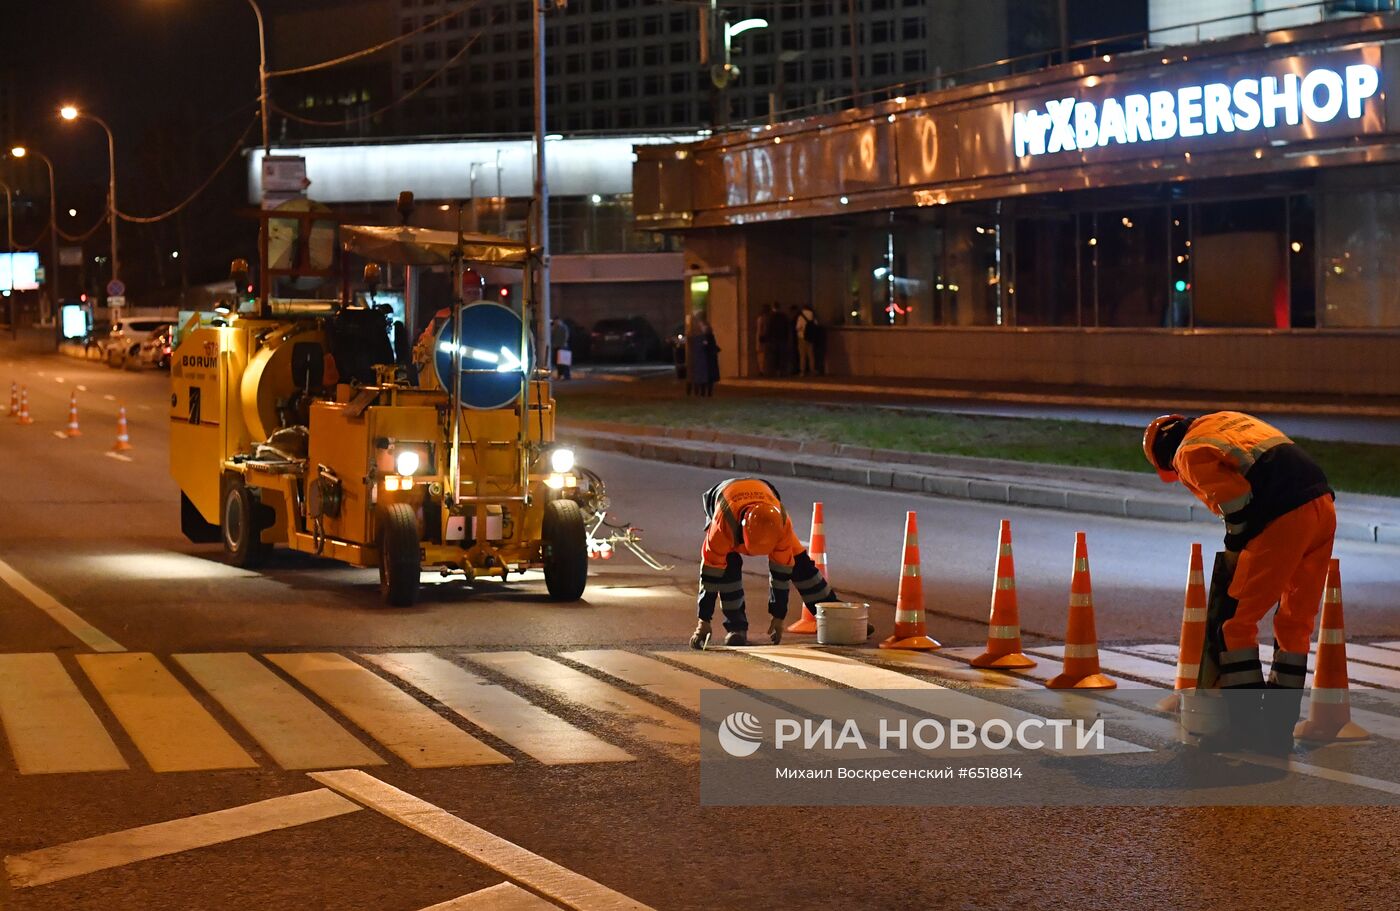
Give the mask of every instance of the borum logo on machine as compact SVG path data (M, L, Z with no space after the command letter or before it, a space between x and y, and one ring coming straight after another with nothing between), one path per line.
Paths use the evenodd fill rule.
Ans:
M187 368L193 367L200 368L211 368L217 365L217 357L213 356L187 355L182 355L181 362L181 366Z

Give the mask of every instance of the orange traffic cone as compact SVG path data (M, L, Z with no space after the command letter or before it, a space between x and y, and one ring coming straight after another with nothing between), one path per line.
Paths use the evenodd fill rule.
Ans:
M927 636L918 544L916 512L907 512L902 567L897 599L894 634L879 644L881 648L894 649L929 650L941 648L941 644Z
M825 543L823 503L814 501L808 550L809 555L813 562L828 581ZM816 617L804 602L801 617L786 628L786 632L795 633L811 634L817 631Z
M22 425L29 425L33 423L28 408L27 386L22 386L20 392L18 419L18 423Z
M76 390L70 394L70 404L68 425L66 431L66 435L71 438L81 436L78 419Z
M1086 536L1084 532L1076 532L1074 562L1070 588L1068 626L1064 651L1064 671L1046 683L1048 688L1116 688L1116 682L1101 673L1097 649L1090 575L1088 562Z
M1178 691L1196 688L1199 671L1199 664L1204 647L1207 604L1207 593L1204 581L1202 547L1200 543L1192 542L1191 552L1181 627L1177 676L1174 689ZM1158 703L1158 708L1165 711L1176 711L1180 704L1179 693L1174 693Z
M1351 720L1339 562L1334 558L1330 561L1323 601L1314 677L1307 718L1296 726L1295 735L1298 739L1313 742L1359 741L1369 739L1369 733Z
M119 452L131 450L133 448L129 439L126 412L124 406L120 406L119 411L116 442L113 447L113 451Z
M1026 668L1035 666L1036 662L1022 652L1011 537L1010 520L1001 520L995 578L991 601L987 646L986 651L971 661L971 666L987 668Z
M12 381L10 389L10 400L7 413L12 418L17 417L19 408L18 389L17 384Z

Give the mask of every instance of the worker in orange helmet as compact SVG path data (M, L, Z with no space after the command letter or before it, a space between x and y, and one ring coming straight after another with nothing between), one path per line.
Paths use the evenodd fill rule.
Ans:
M1206 646L1218 655L1221 689L1266 689L1259 714L1244 719L1235 732L1270 752L1291 751L1313 629L1325 583L1336 531L1335 496L1322 469L1285 434L1258 418L1238 412L1224 411L1191 418L1176 414L1160 416L1149 424L1143 438L1143 452L1165 483L1179 481L1224 521L1226 562L1234 567L1228 594L1236 602L1232 615L1213 619L1207 630ZM1258 624L1277 603L1274 626L1275 652L1267 685L1263 677L1258 645Z
M426 325L415 344L416 361L422 370L432 362L434 341L438 332L452 315L452 305L438 309L431 321ZM468 268L462 272L461 288L463 306L469 306L483 300L485 285L483 276L474 269Z
M718 599L724 616L725 646L747 645L748 620L746 615L742 577L742 556L767 556L770 582L768 642L780 643L792 583L796 585L803 602L809 605L838 598L799 540L774 485L757 478L731 478L704 492L703 499L707 528L702 548L697 627L689 642L692 648L704 649L711 636L715 604Z

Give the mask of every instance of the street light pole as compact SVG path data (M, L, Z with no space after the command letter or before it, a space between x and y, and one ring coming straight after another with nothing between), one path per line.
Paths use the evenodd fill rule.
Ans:
M61 109L60 114L64 120L72 121L81 118L93 121L103 128L108 141L109 173L108 214L110 229L111 259L111 279L117 282L120 278L120 266L117 231L118 221L115 161L115 142L113 133L109 125L100 117L80 110L70 104Z
M537 208L535 223L536 239L539 250L539 262L537 270L538 292L538 304L541 322L538 345L542 360L541 366L547 372L552 369L552 329L550 283L549 198L546 164L546 112L545 13L552 0L535 0L535 15L533 40L535 63L535 134L536 160L534 196Z
M60 297L59 281L58 240L55 173L52 160L44 153L36 149L29 149L23 146L16 146L10 151L13 157L22 158L32 151L45 163L48 172L49 190L50 236L50 270L48 282L51 304L56 310Z
M13 233L13 213L12 202L13 190L8 183L0 179L0 187L5 191L6 207L7 252L13 254L14 250Z
M270 151L270 124L268 112L269 102L267 86L267 54L264 16L256 0L248 0L249 5L252 9L257 21L259 44L260 117L262 129L262 143L265 158Z

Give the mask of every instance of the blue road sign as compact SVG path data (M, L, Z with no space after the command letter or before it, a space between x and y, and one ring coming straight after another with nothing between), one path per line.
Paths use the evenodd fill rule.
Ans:
M501 408L513 402L521 392L523 375L529 370L532 362L528 347L522 352L522 319L508 307L495 303L476 303L462 309L463 328L460 337L462 356L461 398L465 406L477 409ZM440 329L435 339L434 364L438 381L442 388L450 390L453 362L453 320L449 318Z

